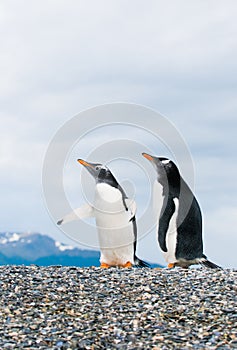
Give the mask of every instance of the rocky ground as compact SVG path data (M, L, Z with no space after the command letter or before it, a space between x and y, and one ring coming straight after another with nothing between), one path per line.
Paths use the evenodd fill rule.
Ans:
M237 272L232 270L209 270L204 268L185 270L178 268L172 270L164 269L120 269L114 268L108 269L90 268L19 266L0 266L0 292L1 296L0 313L0 349L146 349L237 349Z

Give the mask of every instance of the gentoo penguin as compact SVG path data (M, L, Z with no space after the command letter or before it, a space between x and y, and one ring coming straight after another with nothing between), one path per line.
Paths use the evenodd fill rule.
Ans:
M133 265L142 267L149 266L147 263L139 259L136 255L136 250L137 230L135 214L136 214L136 205L135 201L128 198L123 189L119 184L109 169L109 168L101 164L96 164L87 162L78 158L78 162L83 165L94 178L96 182L94 203L92 207L88 204L75 210L58 222L58 226L70 221L87 217L95 217L97 229L99 237L100 250L101 254L100 259L101 267L106 268L111 266L132 267Z
M160 158L152 156L146 153L141 154L150 161L155 168L158 174L157 181L162 186L163 192L163 199L162 208L159 216L158 225L158 242L169 268L176 266L187 267L193 264L200 264L210 268L220 268L217 265L209 261L203 253L202 230L202 214L198 203L194 195L191 190L182 178L177 167L174 162L166 158Z

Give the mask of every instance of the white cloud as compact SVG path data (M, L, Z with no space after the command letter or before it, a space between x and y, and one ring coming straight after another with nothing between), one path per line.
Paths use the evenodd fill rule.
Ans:
M145 82L158 85L160 80L172 80L178 77L180 86L184 82L202 77L206 78L215 73L223 75L223 65L221 71L216 67L228 60L228 65L224 65L224 69L229 71L235 62L233 57L236 53L235 40L236 25L235 20L236 6L235 2L224 6L216 2L200 3L188 5L186 1L164 5L161 1L151 1L148 6L141 2L118 3L113 1L93 2L91 7L81 1L63 2L51 2L46 5L39 3L34 5L27 1L27 12L20 2L14 1L5 6L5 20L3 24L5 31L5 39L3 46L7 53L3 57L3 63L6 68L5 73L11 78L6 80L11 87L18 83L22 90L29 94L51 90L66 91L78 88L78 83L84 87L101 82L111 85L120 81L128 84L132 81L139 82L141 78Z

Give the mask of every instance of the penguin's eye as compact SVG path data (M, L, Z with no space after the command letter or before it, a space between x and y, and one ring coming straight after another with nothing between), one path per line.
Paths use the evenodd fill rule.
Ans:
M99 166L97 166L94 168L98 171L100 169Z

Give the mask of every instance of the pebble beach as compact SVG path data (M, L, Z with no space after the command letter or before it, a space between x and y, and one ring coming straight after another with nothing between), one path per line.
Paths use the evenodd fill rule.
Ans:
M112 268L108 269L65 267L59 266L41 267L33 266L0 266L0 291L1 295L0 314L0 349L152 349L237 349L237 270L212 270L204 268L187 270L179 268L167 269L132 268L128 269Z

